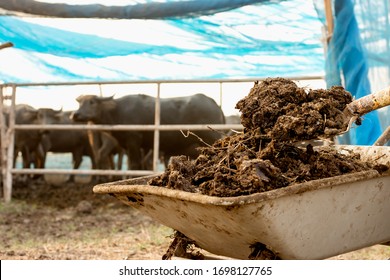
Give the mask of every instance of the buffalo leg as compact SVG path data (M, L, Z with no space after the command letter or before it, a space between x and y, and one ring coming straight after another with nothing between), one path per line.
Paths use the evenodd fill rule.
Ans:
M77 151L72 153L73 165L73 169L75 170L79 169L80 166L82 162L82 151ZM69 182L73 182L75 181L75 177L72 173L67 180Z

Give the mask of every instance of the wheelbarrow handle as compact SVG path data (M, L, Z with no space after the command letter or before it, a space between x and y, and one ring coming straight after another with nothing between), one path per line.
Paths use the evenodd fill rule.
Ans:
M346 109L351 115L360 116L380 108L390 105L390 87L381 90L353 101L346 106Z
M390 142L390 126L388 126L386 130L380 135L373 145L376 146L381 146L385 145L389 140Z

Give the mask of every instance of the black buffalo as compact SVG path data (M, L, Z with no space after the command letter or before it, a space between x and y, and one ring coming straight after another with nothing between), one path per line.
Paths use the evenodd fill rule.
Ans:
M154 124L155 106L155 98L145 95L139 94L137 95L130 95L115 99L112 97L100 97L93 95L83 95L76 99L79 103L79 108L72 116L75 121L91 121L96 124L135 124L140 125L145 124ZM225 124L225 118L221 109L213 99L208 97L203 94L198 94L187 97L167 98L161 99L161 124ZM166 162L172 155L186 155L193 158L198 155L197 147L204 145L199 139L200 138L205 142L211 144L222 136L218 132L210 130L206 131L196 131L194 132L198 137L191 135L185 138L180 131L163 131L160 135L160 155L163 155ZM123 148L130 159L130 169L141 169L142 151L146 154L153 148L153 131L113 131L112 134Z
M42 144L45 154L48 152L59 153L72 153L73 168L78 169L82 162L84 155L90 157L94 168L94 159L88 139L88 135L86 131L76 130L68 129L70 130L59 130L41 131L42 137ZM70 119L70 115L74 112L69 111L55 110L48 108L38 108L36 115L36 122L39 124L50 124L68 125L70 126L75 123ZM74 181L74 176L70 176L69 180Z
M44 168L44 152L41 140L42 140L42 135L36 130L16 130L15 134L14 153L14 165L19 152L22 154L22 164L23 168L30 168L31 164L33 164L35 168ZM37 110L29 105L25 104L17 104L15 107L15 124L21 125L30 124L37 124Z

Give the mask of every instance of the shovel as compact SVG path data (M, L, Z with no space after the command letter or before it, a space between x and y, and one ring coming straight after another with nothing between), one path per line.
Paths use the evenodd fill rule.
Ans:
M381 90L353 101L346 106L343 112L344 122L343 127L346 127L345 131L340 132L337 134L342 134L348 132L353 124L357 119L363 115L380 108L390 105L390 87Z

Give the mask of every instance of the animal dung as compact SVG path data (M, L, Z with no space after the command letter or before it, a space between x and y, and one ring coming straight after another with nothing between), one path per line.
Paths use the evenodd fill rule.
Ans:
M308 140L310 139L331 137L346 129L344 120L343 111L347 104L352 103L352 95L341 86L334 86L327 90L323 89L307 89L299 87L292 81L282 78L269 78L259 83L256 82L248 95L237 103L236 108L240 110L241 114L241 122L244 127L248 129L258 129L260 133L278 141Z
M328 90L311 90L298 87L293 81L282 78L270 78L255 83L248 95L237 103L236 107L241 113L241 124L245 127L243 132L223 137L209 146L200 148L200 155L192 161L185 156L175 156L164 173L150 180L147 184L158 186L221 197L241 196L280 188L307 181L331 177L359 171L374 169L380 172L387 170L388 166L378 165L374 163L362 161L358 153L343 154L331 146L323 146L315 147L311 144L307 144L303 147L297 143L315 138L324 138L336 135L338 131L345 129L343 125L342 112L346 105L352 101L352 95L341 87L333 87Z

